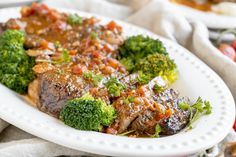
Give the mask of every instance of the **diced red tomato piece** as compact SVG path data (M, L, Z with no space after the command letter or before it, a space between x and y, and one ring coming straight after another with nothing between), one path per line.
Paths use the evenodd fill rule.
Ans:
M233 128L236 132L236 117L235 119L235 122L234 123Z
M83 67L78 65L74 65L72 68L72 72L75 74L79 74L79 75L83 74L84 68Z
M122 27L118 25L117 24L116 22L112 21L107 24L107 28L113 31L113 30L117 29L117 31L121 32L122 31Z
M234 61L235 61L236 55L236 53L233 47L227 44L220 44L219 49L224 55L228 57Z
M236 52L236 40L234 40L231 44L231 45L234 49Z

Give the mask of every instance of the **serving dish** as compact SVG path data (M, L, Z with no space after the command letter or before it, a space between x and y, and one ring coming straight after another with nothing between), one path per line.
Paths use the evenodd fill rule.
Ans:
M1 85L0 104L0 117L14 125L32 134L58 144L79 150L98 154L118 156L163 156L186 155L208 148L212 146L224 138L229 131L233 124L235 112L234 102L232 96L225 84L211 69L185 49L165 39L143 29L129 24L118 21L119 24L123 27L125 36L129 36L139 34L147 35L161 40L165 45L171 57L174 58L179 68L180 78L173 86L180 91L182 95L187 95L192 99L201 95L203 98L211 101L213 109L211 115L202 117L199 121L196 122L191 130L185 130L178 134L171 136L154 139L146 138L137 138L139 139L108 135L100 133L84 131L79 131L66 126L56 119L46 114L41 112L29 105L18 95ZM0 11L0 18L4 21L12 17L17 17L20 9L12 8L10 9L5 9ZM94 15L99 18L105 23L111 20L110 19ZM58 9L61 11L72 13L78 12L72 10ZM78 13L82 16L91 16L91 14L80 12Z
M25 5L29 4L33 2L38 2L41 0L1 0L0 3L0 8L7 7L12 7L16 6Z
M217 14L213 12L206 12L191 8L191 7L186 6L169 2L170 3L171 3L175 10L180 13L184 15L185 17L191 21L195 21L195 20L203 22L207 27L215 29L219 29L234 28L236 27L236 17L232 16Z

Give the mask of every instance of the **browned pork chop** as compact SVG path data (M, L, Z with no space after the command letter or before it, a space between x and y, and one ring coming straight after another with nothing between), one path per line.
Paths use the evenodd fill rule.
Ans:
M143 97L135 98L134 102L128 104L124 103L128 98L121 98L117 100L114 104L117 110L118 116L118 120L116 121L117 125L112 125L117 127L117 133L121 133L128 130L134 130L144 135L151 135L155 133L155 126L159 123L162 128L162 133L160 134L167 135L171 135L176 133L183 129L188 124L189 120L190 112L186 111L180 109L178 104L182 102L189 102L188 98L179 98L178 93L172 89L168 89L163 92L159 93L150 92L148 100L147 97ZM150 108L150 106L147 106L146 101L154 101L154 104L160 104L160 107L165 107L165 113L161 112L161 110ZM140 101L135 104L136 99L140 99Z
M82 96L84 94L89 91L89 90L92 86L92 84L87 82L82 78L67 72L56 69L57 70L51 70L46 72L39 76L39 101L38 108L43 111L48 113L56 117L58 117L61 109L65 104L66 101L73 98Z

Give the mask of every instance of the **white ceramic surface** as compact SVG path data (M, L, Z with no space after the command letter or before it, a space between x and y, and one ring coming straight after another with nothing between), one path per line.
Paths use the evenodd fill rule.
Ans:
M12 124L32 134L52 142L68 147L83 151L105 155L118 156L170 156L191 154L210 147L221 141L227 134L233 125L235 113L234 101L232 96L225 84L219 77L219 76L201 61L188 51L180 46L170 41L141 28L120 21L116 21L124 28L124 34L127 36L138 34L148 35L154 38L158 38L163 41L170 54L171 58L174 58L178 66L180 78L174 85L174 88L178 89L182 95L188 96L195 101L198 96L210 101L213 107L211 115L200 118L194 125L193 129L188 131L183 131L175 135L161 138L132 138L117 136L94 132L76 130L65 125L58 120L44 113L29 105L13 92L0 84L0 117ZM18 15L17 8L0 10L0 20L4 21L11 17L17 17ZM107 23L110 19L94 15L102 19L103 23ZM81 16L91 16L91 14L79 12ZM62 11L74 13L76 11L61 9Z
M0 0L0 8L7 7L12 7L16 6L25 5L29 4L33 2L38 2L42 0Z
M214 13L215 12L205 12L182 5L177 5L179 4L172 3L175 10L182 14L188 19L191 21L197 20L202 22L208 26L206 27L217 29L235 28L236 28L236 17L232 16L223 15Z

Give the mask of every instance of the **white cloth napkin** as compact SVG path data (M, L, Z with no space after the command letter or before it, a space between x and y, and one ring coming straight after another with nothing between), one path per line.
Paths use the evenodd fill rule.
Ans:
M87 0L46 0L43 2L52 7L59 7L77 9L102 15L127 21L134 24L144 27L156 33L172 40L187 48L211 67L225 80L235 97L236 99L236 65L227 58L220 54L220 52L212 45L208 39L208 31L205 25L199 22L190 23L181 15L176 13L169 3L164 0ZM13 126L8 126L7 123L0 119L0 132L3 131L0 135L0 157L42 157L49 157L61 155L75 155L79 156L84 155L92 155L87 153L81 152L60 146L35 137L20 130ZM235 140L235 134L232 130L227 139ZM219 153L219 150L212 152L210 156L214 156Z

